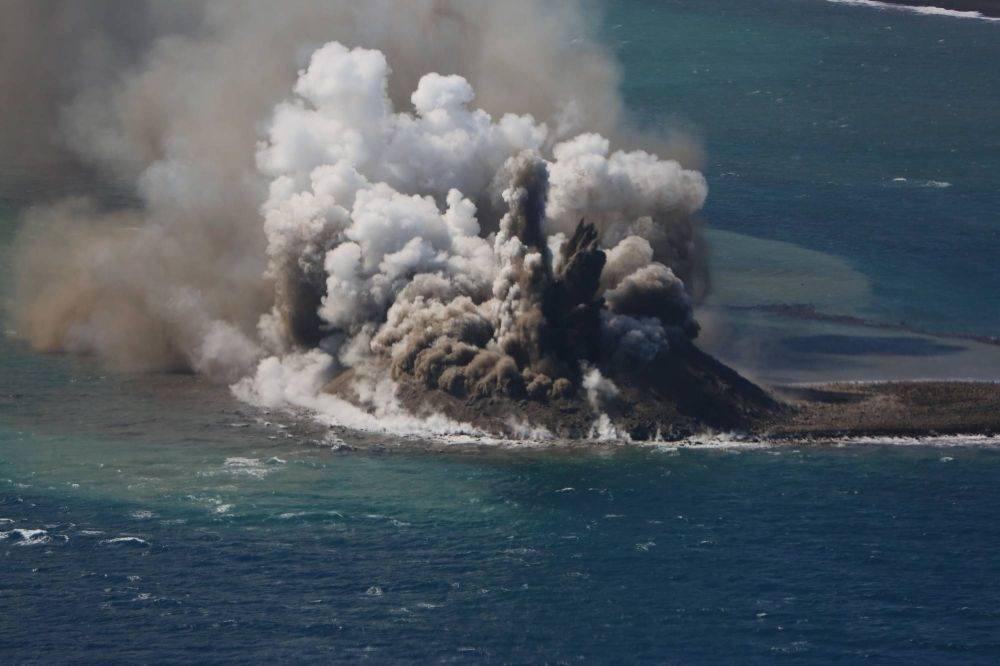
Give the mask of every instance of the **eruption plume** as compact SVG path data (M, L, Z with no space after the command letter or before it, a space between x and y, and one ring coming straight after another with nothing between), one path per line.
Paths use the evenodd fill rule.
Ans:
M260 320L260 337L274 355L236 389L250 401L289 400L288 391L273 386L275 364L299 364L317 346L330 356L325 376L336 378L326 389L377 415L434 409L440 393L461 401L516 400L545 404L587 395L594 409L603 413L612 384L597 368L636 368L697 336L691 298L667 260L690 275L694 241L692 215L703 203L707 190L700 174L641 151L610 151L609 140L589 132L561 141L531 115L506 114L499 119L471 106L476 95L465 78L431 73L421 78L411 97L413 112L396 111L386 94L390 66L382 53L330 43L316 52L295 87L296 98L278 105L257 162L273 179L265 209L270 274L276 285L274 308ZM397 384L385 389L387 377L409 389L402 406ZM500 218L495 230L485 234L489 221Z
M703 176L680 163L634 147L635 134L622 128L616 66L589 37L590 19L576 3L397 2L341 3L294 0L277 12L265 2L133 3L117 24L92 23L85 43L64 25L82 21L76 3L42 0L19 19L5 6L11 21L42 39L58 32L66 38L54 54L38 53L32 40L14 40L0 82L4 87L17 63L33 55L58 76L40 80L37 93L61 110L40 119L69 171L84 169L117 196L59 202L27 212L17 257L18 284L11 309L19 333L40 349L93 353L117 367L188 369L233 382L236 395L258 404L302 406L326 412L345 425L445 432L467 429L461 404L588 405L586 419L608 416L631 398L620 377L638 375L653 362L669 362L683 375L697 331L691 296L704 269L695 215L708 194ZM92 51L101 53L83 74L64 61ZM121 37L131 25L142 25L142 40ZM105 0L94 11L115 13L118 3ZM10 144L11 128L0 127L0 140Z

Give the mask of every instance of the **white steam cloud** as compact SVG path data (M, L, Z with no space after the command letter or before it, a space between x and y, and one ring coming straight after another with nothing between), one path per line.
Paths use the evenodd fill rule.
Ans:
M635 135L621 128L616 66L591 39L591 20L576 3L397 2L341 3L295 0L277 12L270 3L222 1L208 5L181 3L167 13L156 3L136 3L134 20L105 35L95 24L90 38L109 53L89 72L58 79L59 118L52 120L63 150L107 182L133 182L137 203L108 213L107 200L72 200L29 211L18 255L18 286L12 309L19 332L38 348L96 354L116 367L189 369L232 382L240 398L267 406L294 405L334 415L343 425L405 432L470 432L475 430L399 397L400 383L465 399L497 395L546 402L581 391L606 397L615 385L589 364L640 364L697 334L690 293L702 267L695 217L708 192L701 174L651 152L631 149ZM52 1L22 29L46 37L56 19L80 20L74 3ZM119 32L140 21L149 41L120 48ZM70 42L59 53L87 50Z
M473 106L475 93L465 78L429 73L420 79L411 97L413 112L395 110L387 95L390 67L382 52L358 48L350 50L335 41L317 50L295 86L296 98L279 104L257 160L262 172L274 178L264 209L270 276L276 283L275 305L260 321L260 337L271 354L254 377L239 384L240 395L269 404L274 382L297 382L296 374L274 370L282 362L297 366L312 345L329 355L330 377L352 369L355 400L377 414L400 413L394 391L357 390L391 373L460 397L496 394L545 400L571 392L587 353L559 357L550 330L565 323L552 320L546 289L537 286L560 278L572 289L593 281L588 299L604 297L608 308L596 322L615 357L645 362L668 347L672 328L690 338L697 330L683 282L657 256L649 240L629 234L652 228L665 236L701 206L707 193L702 175L643 152L610 151L608 139L584 133L562 142L552 139L548 126L529 115L505 114L498 119ZM596 225L586 251L602 258L579 275L559 276L569 267L550 260L553 246L561 251L582 217ZM474 201L508 210L495 233L485 238ZM611 383L593 369L582 380L586 392L606 394ZM624 236L604 261L600 239ZM668 246L668 256L674 260L686 250Z

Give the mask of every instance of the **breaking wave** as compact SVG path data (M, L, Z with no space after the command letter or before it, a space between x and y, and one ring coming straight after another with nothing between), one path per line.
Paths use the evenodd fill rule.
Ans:
M904 11L926 15L968 19L976 19L993 22L1000 22L1000 18L987 16L977 11L963 11L932 6L914 5L909 5L896 3L880 2L876 0L826 0L830 3L865 6L883 10L893 10Z

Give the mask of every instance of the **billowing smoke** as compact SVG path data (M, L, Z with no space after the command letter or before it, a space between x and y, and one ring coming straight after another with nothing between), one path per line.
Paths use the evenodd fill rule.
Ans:
M260 320L260 337L270 352L287 359L319 345L331 358L331 376L347 370L362 385L385 375L465 399L495 396L544 402L570 397L580 388L593 392L582 376L589 364L639 365L697 334L690 296L672 266L689 276L694 256L691 216L704 202L706 190L702 175L644 152L611 152L609 140L588 132L562 140L530 114L495 117L474 106L475 91L465 78L430 73L420 79L411 97L413 111L395 109L387 95L389 64L382 52L344 46L333 41L317 51L297 81L294 99L279 104L257 158L261 170L274 178L265 210L270 276L276 284L274 308ZM245 395L266 395L270 375L241 383ZM487 234L484 222L500 217L496 230ZM355 391L354 399L364 402L373 393Z
M115 366L134 369L191 368L234 378L253 358L212 358L220 326L252 340L260 313L267 310L271 299L259 210L268 188L255 165L256 145L277 101L285 98L313 50L330 40L382 50L394 64L385 92L396 106L406 103L420 78L427 73L459 74L477 88L477 105L494 113L517 112L547 119L553 131L563 135L586 126L608 131L620 124L616 66L590 36L595 19L569 0L548 3L423 0L357 2L314 0L288 0L278 8L268 0L171 1L139 0L8 0L0 5L0 90L5 106L0 118L0 159L5 174L21 174L37 199L52 191L88 191L90 201L67 203L28 215L25 259L17 267L19 287L13 307L18 331L39 348L94 353ZM106 215L108 207L120 208L125 198L130 212Z
M226 0L211 3L99 2L86 9L71 0L16 1L0 6L0 27L18 37L4 42L0 90L21 105L0 124L0 142L9 160L17 135L52 150L66 170L103 183L95 196L36 207L26 214L16 266L18 281L12 308L17 331L39 349L96 354L114 367L188 369L238 383L239 395L264 404L299 403L316 409L324 386L383 418L406 413L397 394L400 383L467 399L500 396L544 402L589 392L583 377L601 366L637 367L697 333L689 296L702 268L695 214L707 196L704 178L663 155L664 141L647 140L660 154L636 148L636 134L622 127L616 64L592 38L595 19L574 2L459 2L419 0L356 3L291 0L277 10L270 2Z

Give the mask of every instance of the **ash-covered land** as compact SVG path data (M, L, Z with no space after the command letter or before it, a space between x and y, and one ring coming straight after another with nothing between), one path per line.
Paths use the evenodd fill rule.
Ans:
M940 381L913 381L909 382L843 383L803 387L776 387L774 393L787 403L786 411L756 424L754 430L774 439L862 437L916 437L976 434L990 436L1000 435L1000 384L985 382Z

